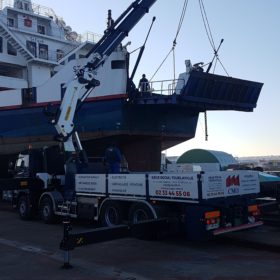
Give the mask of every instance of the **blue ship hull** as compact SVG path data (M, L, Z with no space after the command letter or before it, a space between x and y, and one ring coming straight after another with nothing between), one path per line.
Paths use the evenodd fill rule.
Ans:
M112 140L117 141L122 150L126 155L127 159L131 162L130 168L135 170L147 168L147 162L150 161L151 169L156 170L154 163L159 164L160 160L160 151L192 138L194 137L199 113L198 111L191 111L187 113L184 108L174 104L148 105L131 104L123 99L118 99L85 103L77 115L76 128L80 136L89 155L102 157L106 148ZM34 107L32 108L23 108L14 110L0 111L1 124L0 125L0 148L1 154L14 154L31 146L34 148L57 144L53 139L56 134L54 127L48 122L48 118L43 113L43 107ZM145 156L145 160L139 160L145 153L150 154Z
M155 106L131 104L123 100L115 100L107 101L89 102L84 104L82 110L79 111L76 117L76 129L82 136L82 140L89 140L89 135L96 136L96 139L105 135L118 134L126 134L130 135L137 134L152 134L164 136L184 136L188 138L194 137L199 111L190 111L187 114L185 108L173 104L153 105ZM1 124L0 125L0 144L22 143L25 138L28 144L39 141L48 141L53 139L56 133L53 125L48 122L48 118L43 113L43 107L35 107L31 108L24 108L13 110L0 111ZM2 149L0 153L6 153Z

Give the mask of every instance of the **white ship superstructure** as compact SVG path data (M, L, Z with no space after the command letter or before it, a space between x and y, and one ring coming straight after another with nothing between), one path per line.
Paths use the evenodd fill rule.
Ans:
M64 65L71 61L84 56L93 45L101 36L89 32L82 36L78 34L65 24L62 18L57 16L54 11L50 8L35 4L28 0L17 0L13 1L1 0L0 3L0 102L0 108L8 106L14 106L21 105L31 100L36 103L43 98L27 90L24 92L20 89L30 89L41 86L47 81L57 72L56 67L60 65Z

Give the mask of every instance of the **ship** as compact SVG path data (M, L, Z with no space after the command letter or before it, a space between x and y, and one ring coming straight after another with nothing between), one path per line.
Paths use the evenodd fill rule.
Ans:
M88 154L93 157L102 157L105 149L112 141L116 142L125 156L131 171L147 170L152 171L160 170L161 152L178 144L193 138L195 135L199 114L212 110L231 110L251 112L256 108L262 83L208 73L196 64L192 65L191 60L185 60L185 71L175 79L149 82L148 89L144 91L136 86L130 75L130 63L128 45L120 44L106 60L96 76L100 83L88 97L77 114L75 120L75 127ZM73 75L73 71L86 63L86 57L101 37L93 32L82 36L71 29L52 9L33 3L29 0L17 0L13 1L1 0L0 23L0 156L11 155L30 147L34 148L55 145L54 135L57 133L46 115L51 111L56 112L63 97L69 80Z

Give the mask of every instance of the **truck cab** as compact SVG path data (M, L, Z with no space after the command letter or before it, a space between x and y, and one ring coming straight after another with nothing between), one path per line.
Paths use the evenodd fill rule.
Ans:
M2 192L2 200L11 201L14 208L18 209L20 217L24 219L30 218L38 209L38 202L42 193L51 190L56 189L60 190L64 183L64 156L57 145L52 147L45 147L41 149L29 149L21 152L14 159L9 161L8 168L9 178L1 179L0 183Z

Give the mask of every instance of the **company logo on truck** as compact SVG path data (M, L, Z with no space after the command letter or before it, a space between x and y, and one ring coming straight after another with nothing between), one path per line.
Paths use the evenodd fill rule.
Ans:
M226 185L228 194L237 194L239 193L239 189L240 183L239 175L235 176L235 175L233 176L228 176L226 179Z
M233 175L235 176L228 176L226 179L226 187L236 186L240 186L240 182L239 175L237 176Z

